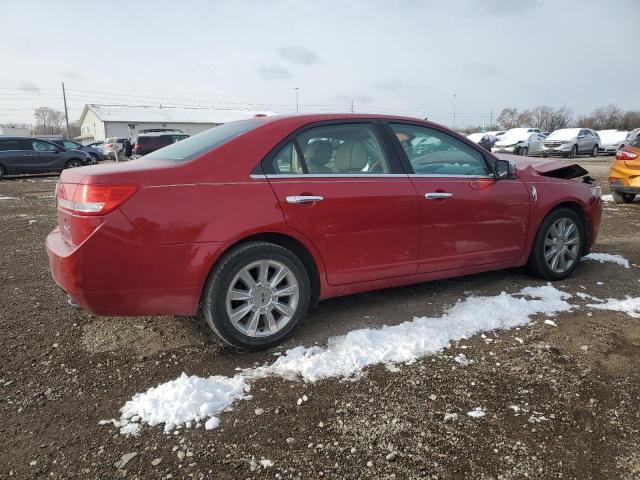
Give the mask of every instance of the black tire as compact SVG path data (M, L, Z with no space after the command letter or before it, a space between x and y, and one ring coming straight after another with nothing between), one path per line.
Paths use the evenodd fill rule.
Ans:
M629 193L615 192L615 190L612 194L615 203L621 204L624 203L632 203L635 199L635 194Z
M259 241L255 241L238 245L225 254L211 272L204 288L201 305L205 319L210 328L223 340L233 346L242 350L255 351L271 348L279 344L289 336L299 322L306 317L310 301L310 284L309 275L304 265L298 257L289 250L277 244ZM250 264L262 260L271 260L279 262L289 268L295 277L298 287L299 297L295 311L288 322L277 333L266 336L250 336L242 332L234 326L227 312L226 303L227 292L233 280L242 269Z
M578 147L579 146L575 145L571 148L571 150L568 154L568 158L574 158L577 156L578 152Z
M90 163L93 164L98 164L99 160L98 156L95 154L90 154L91 159Z
M581 218L574 210L564 207L560 207L550 212L545 218L539 228L534 241L527 266L527 269L530 275L550 281L555 281L564 279L571 275L580 263L580 258L584 251L584 247L586 239L585 227ZM551 226L556 222L562 218L566 218L572 220L578 228L579 245L578 246L578 256L576 260L565 272L560 273L554 272L544 259L545 252L544 243Z
M3 166L1 164L0 167L0 180L2 180L5 175L5 171Z
M598 146L596 143L593 148L590 155L592 157L597 157L598 155Z
M67 161L65 165L65 169L80 167L85 165L85 164L82 160L76 159L71 159Z
M528 147L521 147L519 151L519 154L522 156L528 156Z

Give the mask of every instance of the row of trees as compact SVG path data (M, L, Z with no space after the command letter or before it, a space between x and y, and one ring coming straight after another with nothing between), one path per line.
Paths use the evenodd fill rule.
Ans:
M46 107L40 107L34 110L34 117L35 123L33 127L33 133L35 136L40 135L64 135L70 138L80 135L80 129L77 122L71 122L69 125L69 132L66 132L65 118L63 112Z
M611 129L628 130L640 127L640 111L624 111L616 105L609 105L597 108L588 115L574 116L574 112L566 106L556 108L543 105L530 110L519 111L515 108L505 108L496 119L498 124L503 130L523 126L528 126L550 132L561 128L578 127L591 128L597 130Z

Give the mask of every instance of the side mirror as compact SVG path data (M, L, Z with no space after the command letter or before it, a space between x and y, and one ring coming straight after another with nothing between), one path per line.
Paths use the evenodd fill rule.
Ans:
M513 163L507 160L502 160L498 159L494 164L493 169L494 177L497 179L512 178L515 174L515 167Z

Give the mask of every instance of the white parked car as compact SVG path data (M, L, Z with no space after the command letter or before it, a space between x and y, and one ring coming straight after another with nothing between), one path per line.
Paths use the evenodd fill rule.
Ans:
M588 154L593 157L597 156L600 143L600 138L594 130L582 128L565 128L556 130L549 135L543 143L541 156L563 156L572 158L580 154Z
M507 131L502 135L498 139L492 148L492 152L497 153L507 153L526 156L539 154L542 143L545 137L540 133L540 129L524 127L525 128L514 128Z
M606 153L610 155L615 155L617 151L622 149L622 148L630 143L636 138L637 134L635 131L607 130L599 130L597 133L600 138L601 142L599 146L599 153Z

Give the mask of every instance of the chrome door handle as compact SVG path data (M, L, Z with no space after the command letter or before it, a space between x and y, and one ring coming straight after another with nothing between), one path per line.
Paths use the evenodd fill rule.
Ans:
M453 196L453 194L448 192L429 192L425 194L426 199L430 200L435 199L441 199L448 198Z
M300 196L294 195L296 196L287 196L286 199L288 203L292 204L296 204L316 202L322 201L324 198L321 196Z

